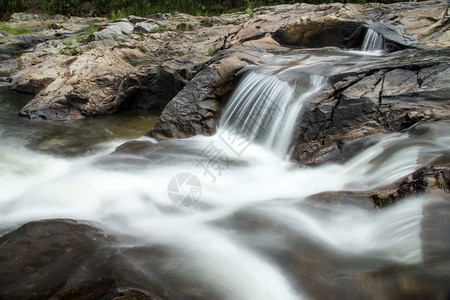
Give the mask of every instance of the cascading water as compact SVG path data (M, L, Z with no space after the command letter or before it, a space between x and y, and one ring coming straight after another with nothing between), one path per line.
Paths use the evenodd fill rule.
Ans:
M373 29L368 27L363 41L362 47L362 51L381 51L385 50L385 40L383 36Z
M380 298L391 299L414 294L419 284L419 295L440 295L448 286L447 275L439 275L441 264L450 262L445 239L424 239L424 226L430 219L429 212L447 205L436 196L425 195L411 198L381 210L374 209L372 202L357 194L401 180L421 165L442 157L450 151L450 122L442 121L426 127L418 126L415 135L404 133L385 135L378 142L342 164L331 164L305 169L284 158L291 142L293 128L300 115L302 105L317 93L326 82L326 72L333 72L329 66L337 61L358 66L353 53L335 51L329 56L311 54L311 49L299 54L277 58L275 71L250 71L242 80L224 112L218 133L211 137L197 136L188 139L159 142L143 137L137 150L111 152L124 141L117 140L103 144L87 154L84 147L78 148L78 155L64 155L64 148L55 156L40 145L63 142L55 138L54 128L44 127L39 123L11 122L16 109L10 105L13 99L2 98L9 90L0 90L1 113L0 142L0 232L10 231L29 221L50 218L69 218L86 221L117 237L112 253L120 253L126 263L122 276L127 279L128 270L138 270L141 277L153 280L166 291L166 299L218 299L267 300ZM202 195L195 206L177 207L171 201L169 193L181 193L193 186L180 186L178 191L170 190L170 183L181 173L197 177ZM31 125L42 131L39 142L35 142L36 135L20 133L29 130ZM287 80L293 74L302 74L302 84ZM439 261L429 260L428 252L445 257ZM85 261L78 276L89 271L89 261ZM431 283L423 285L424 279L430 273L436 275ZM72 139L80 142L86 140L86 136L74 133ZM227 138L233 133L243 137L239 141ZM94 130L88 134L102 134L103 130ZM394 285L392 280L398 280L403 284ZM372 56L367 58L376 61L381 58ZM148 286L135 284L143 290ZM446 232L440 226L436 232Z
M302 93L297 93L288 83L280 79L275 75L257 73L252 71L245 75L240 84L233 94L227 106L224 111L220 124L221 130L229 131L242 136L249 141L263 145L267 148L282 156L286 154L290 145L294 128L304 102L321 89L325 81L324 77L316 75L306 75L309 79L309 84Z

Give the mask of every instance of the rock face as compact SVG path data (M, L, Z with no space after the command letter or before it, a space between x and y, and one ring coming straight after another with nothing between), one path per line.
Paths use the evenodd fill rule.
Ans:
M450 71L449 50L443 50L431 51L425 55L424 51L410 50L391 57L394 62L386 64L378 64L374 67L370 66L357 72L343 72L331 79L331 87L313 101L307 104L303 111L295 148L293 158L303 163L310 164L322 163L328 161L344 160L349 157L348 153L360 146L364 146L367 139L361 140L361 143L354 143L355 140L379 133L396 132L403 130L421 121L450 118L450 103L447 96L450 91L450 82L447 75Z
M59 120L89 116L112 114L128 107L133 107L162 110L165 106L204 65L209 58L207 56L209 49L216 49L218 41L225 36L231 25L224 25L219 28L200 28L196 31L184 32L176 32L168 30L180 23L175 21L157 22L153 19L132 17L103 25L101 30L90 35L80 44L70 45L73 40L47 42L31 53L24 54L20 59L20 70L11 75L11 87L16 90L36 94L36 97L23 108L20 113L32 119L37 118ZM155 26L167 30L161 32Z
M448 2L444 1L429 1L420 3L399 3L386 5L386 4L373 3L365 4L364 7L365 12L377 19L379 21L387 21L392 24L401 26L405 31L405 33L416 38L421 44L431 47L448 47L450 42L450 36L449 29L450 25L448 7Z
M99 230L89 225L63 219L39 221L28 223L0 238L0 299L40 299L49 298L66 299L70 298L85 299L162 299L162 291L144 275L129 265L119 252L111 246L111 239Z
M399 186L395 191L381 192L373 193L371 196L375 204L379 207L384 207L408 196L419 195L426 192L442 194L448 197L445 193L450 193L450 167L441 167L427 166L419 169L403 179Z

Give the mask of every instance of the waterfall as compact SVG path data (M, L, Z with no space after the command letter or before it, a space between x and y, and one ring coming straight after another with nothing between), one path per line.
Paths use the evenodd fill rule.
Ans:
M262 74L255 72L249 72L243 79L233 94L225 110L220 123L221 128L240 135L249 141L263 145L283 157L288 152L296 122L304 102L321 89L324 83L324 77L316 75L304 75L309 77L309 86L303 91L299 93L287 82L280 79L274 75Z
M362 49L364 51L381 51L385 49L385 40L383 36L373 29L371 28L367 28L366 34L363 42Z

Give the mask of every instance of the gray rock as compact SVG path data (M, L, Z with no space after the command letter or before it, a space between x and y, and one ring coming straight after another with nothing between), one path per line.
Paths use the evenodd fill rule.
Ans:
M164 294L163 290L154 282L147 278L145 274L129 264L120 252L112 246L112 239L98 229L84 223L63 219L34 221L26 224L0 238L0 298L5 299L18 299L71 298L75 295L80 299L97 299L101 298L118 299L125 297L136 299L160 299Z
M157 24L146 22L140 22L135 24L134 32L143 33L155 33L160 31L160 26Z
M445 77L450 67L447 50L437 50L426 53L418 50L412 50L399 54L393 63L379 64L363 69L359 73L348 76L344 73L334 76L333 89L325 92L313 102L307 104L304 108L296 139L296 144L293 155L294 160L307 164L315 164L337 159L342 161L349 157L342 152L347 148L346 144L370 135L381 133L401 131L419 122L423 121L450 118L450 103L447 96L450 91L450 84ZM423 84L425 77L435 84Z
M118 41L123 40L133 33L134 27L132 23L124 21L121 21L113 23L107 25L101 30L90 35L87 39L88 42L95 41L103 41L107 40Z

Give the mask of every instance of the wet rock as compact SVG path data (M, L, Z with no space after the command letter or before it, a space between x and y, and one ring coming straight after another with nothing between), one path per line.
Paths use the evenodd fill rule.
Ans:
M17 59L8 59L4 60L0 60L0 77L8 77L17 70L18 66L17 65Z
M147 135L158 139L171 138L185 138L199 134L210 135L214 133L216 129L216 124L220 115L221 103L226 99L227 95L233 88L233 83L234 75L245 66L251 63L258 61L261 52L256 49L243 47L238 49L224 52L219 55L205 68L194 77L175 98L169 102L162 113L160 118L154 129L150 131Z
M450 167L441 167L428 166L420 168L402 180L398 188L394 191L377 192L372 194L373 202L379 207L384 207L406 197L422 194L426 192L428 193L432 193L437 190L445 193L450 193Z
M31 222L24 225L0 238L0 297L6 299L22 299L65 298L90 299L98 298L119 299L134 297L132 299L161 299L164 292L148 279L146 275L128 264L117 249L111 246L112 239L93 226L70 220L57 219Z
M320 205L322 209L323 209L330 205L337 206L353 206L367 210L371 210L375 208L374 202L371 197L371 193L369 192L338 191L340 192L324 192L317 194L312 195L306 198L306 206L316 205Z
M439 57L431 63L429 59L419 59L421 51L412 50L398 55L393 65L380 63L376 66L370 66L366 69L348 73L343 72L332 77L332 89L326 89L313 101L305 106L302 112L302 116L297 133L297 139L294 151L293 158L302 163L313 164L336 160L344 161L348 156L344 151L357 148L347 146L347 142L355 145L355 139L361 141L364 137L381 133L401 131L417 123L429 120L450 119L449 111L450 107L446 94L450 91L450 83L445 75L450 71L450 65L445 57L446 50L442 52L438 51L428 55ZM411 57L418 58L415 62L410 61Z
M169 101L173 99L184 87L203 67L210 58L206 56L197 54L192 54L175 59L164 63L158 66L153 66L147 69L141 70L139 77L140 84L139 91L132 105L133 107L151 110L162 111Z
M425 2L415 2L392 4L369 3L364 5L365 12L371 15L379 21L401 26L408 35L416 38L420 44L432 47L448 47L450 43L450 37L449 28L450 24L449 19L448 2L444 1L427 1Z
M0 53L13 54L20 54L25 51L29 51L33 49L37 44L44 42L46 38L41 34L24 34L16 36L10 35L6 35L6 38L4 32L1 32L0 34L4 36L0 41Z
M375 22L368 20L364 26L368 29L370 28L382 36L385 44L385 51L389 52L393 52L404 49L409 48L416 42L415 38L404 35L398 27L392 25L387 23Z

